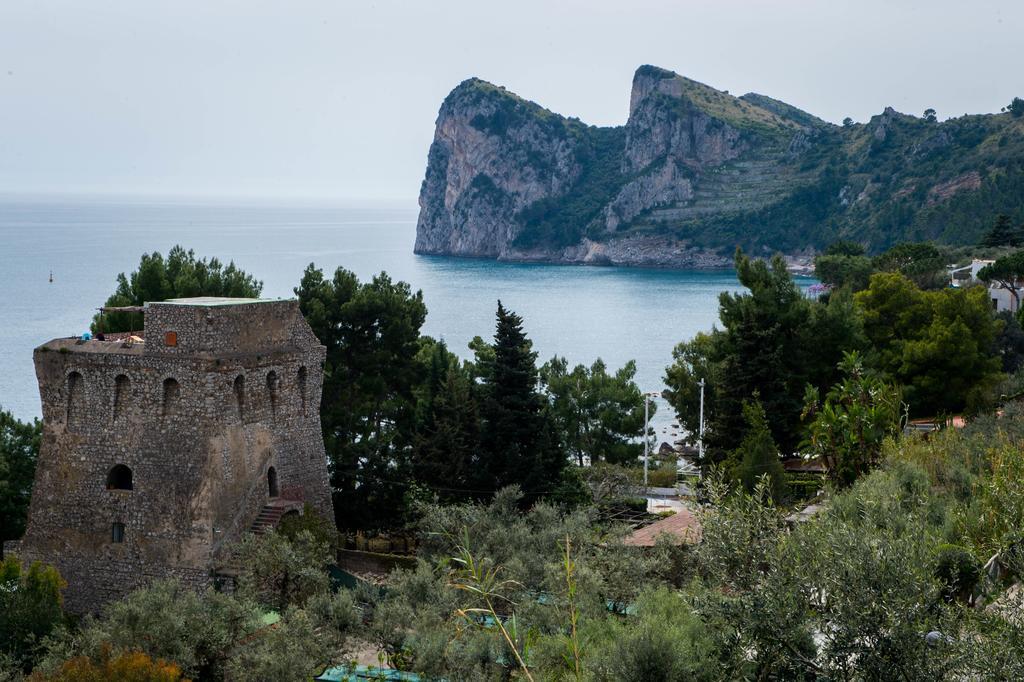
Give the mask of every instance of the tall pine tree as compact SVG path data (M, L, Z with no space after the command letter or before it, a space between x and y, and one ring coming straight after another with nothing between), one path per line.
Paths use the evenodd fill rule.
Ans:
M295 291L303 314L326 351L321 409L321 423L334 493L334 506L339 527L368 528L393 526L404 522L406 492L411 482L408 459L412 448L416 423L416 390L422 383L425 369L417 357L421 346L420 329L427 315L422 293L381 273L368 282L360 282L355 274L339 267L330 280L311 263Z
M22 422L18 420L9 412L0 410L0 546L4 541L18 539L24 533L42 431L41 421Z
M1011 246L1017 246L1021 244L1021 236L1020 229L1013 227L1009 216L1005 214L998 214L992 227L982 239L981 245L988 247Z
M673 353L675 361L666 374L670 401L684 426L693 434L699 428L700 380L705 379L706 464L718 463L738 447L748 425L742 406L757 391L762 406L771 419L769 426L773 438L782 453L792 453L798 447L804 427L800 416L804 405L800 398L808 382L823 391L833 384L838 376L837 364L844 351L861 347L865 343L861 322L848 292L834 292L827 304L809 301L794 283L781 256L773 257L770 261L754 260L738 251L735 262L739 281L749 291L720 294L719 317L723 325L678 346Z
M558 486L567 458L559 447L546 402L538 389L538 372L536 366L536 354L523 330L522 318L504 308L499 300L493 353L478 353L478 364L483 381L481 411L481 458L476 472L477 488L488 491L496 491L503 487L518 483L528 503Z
M413 471L416 482L434 493L442 502L459 502L473 496L480 453L477 389L469 372L461 367L457 358L449 352L443 341L432 345L427 363L428 375L421 401L420 415L413 456Z

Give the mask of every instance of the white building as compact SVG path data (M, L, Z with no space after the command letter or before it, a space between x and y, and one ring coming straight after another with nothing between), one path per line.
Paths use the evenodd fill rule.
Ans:
M1024 283L1018 282L1014 283L1015 293L995 282L988 285L988 294L993 309L999 312L1006 311L1016 313L1019 308L1018 299L1024 292ZM950 286L956 288L978 285L985 285L985 283L978 279L978 272L986 266L992 264L993 260L974 259L969 265L949 268ZM1019 297L1015 298L1014 293Z
M949 270L950 281L950 285L957 288L980 283L977 276L979 271L984 267L994 263L994 260L989 260L975 259L968 265L957 267L951 266Z
M1009 311L1016 314L1019 309L1019 304L1018 300L1021 295L1024 295L1024 289L1018 281L1015 286L1018 299L1015 299L1012 292L1008 289L1000 287L998 284L992 284L989 288L989 297L994 310L1000 312L1005 311Z

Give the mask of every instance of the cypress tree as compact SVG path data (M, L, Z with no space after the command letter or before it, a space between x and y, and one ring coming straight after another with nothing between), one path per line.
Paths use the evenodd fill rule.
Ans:
M567 460L557 443L545 400L538 390L538 376L535 353L523 330L521 317L505 309L499 300L492 357L482 357L483 397L481 406L482 428L481 438L482 450L478 471L478 488L496 491L505 486L517 484L523 489L525 501L530 501L557 485Z
M981 243L982 246L990 247L1009 246L1015 246L1020 244L1021 238L1019 231L1012 226L1009 216L1005 214L998 214L992 227L984 237Z
M743 438L733 457L739 462L736 470L737 476L747 491L752 491L762 475L769 475L773 499L779 501L785 493L786 484L784 468L779 458L779 450L771 434L763 407L757 399L752 402L745 402L743 406L743 414L747 427Z

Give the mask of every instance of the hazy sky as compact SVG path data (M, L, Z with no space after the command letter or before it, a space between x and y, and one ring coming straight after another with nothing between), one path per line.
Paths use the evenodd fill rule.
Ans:
M0 192L95 192L115 194L290 196L390 200L414 206L438 108L447 92L465 77L480 76L558 112L600 125L621 124L626 118L631 76L638 64L653 63L736 94L757 90L836 122L848 115L861 122L888 105L915 114L933 106L941 117L997 110L1016 95L1024 96L1024 2L972 0L807 1L504 0L377 2L349 0L176 0L158 3L142 0L1 0L0 5Z

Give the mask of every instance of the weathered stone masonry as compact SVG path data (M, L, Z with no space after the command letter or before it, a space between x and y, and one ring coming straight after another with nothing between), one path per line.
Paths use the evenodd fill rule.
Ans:
M324 350L301 315L296 301L200 298L148 304L145 315L145 343L67 339L52 340L34 351L42 404L44 428L26 534L8 549L25 559L54 563L68 582L66 605L71 612L87 612L159 577L176 577L195 586L210 584L216 571L271 497L307 502L326 519L334 519L319 415Z

